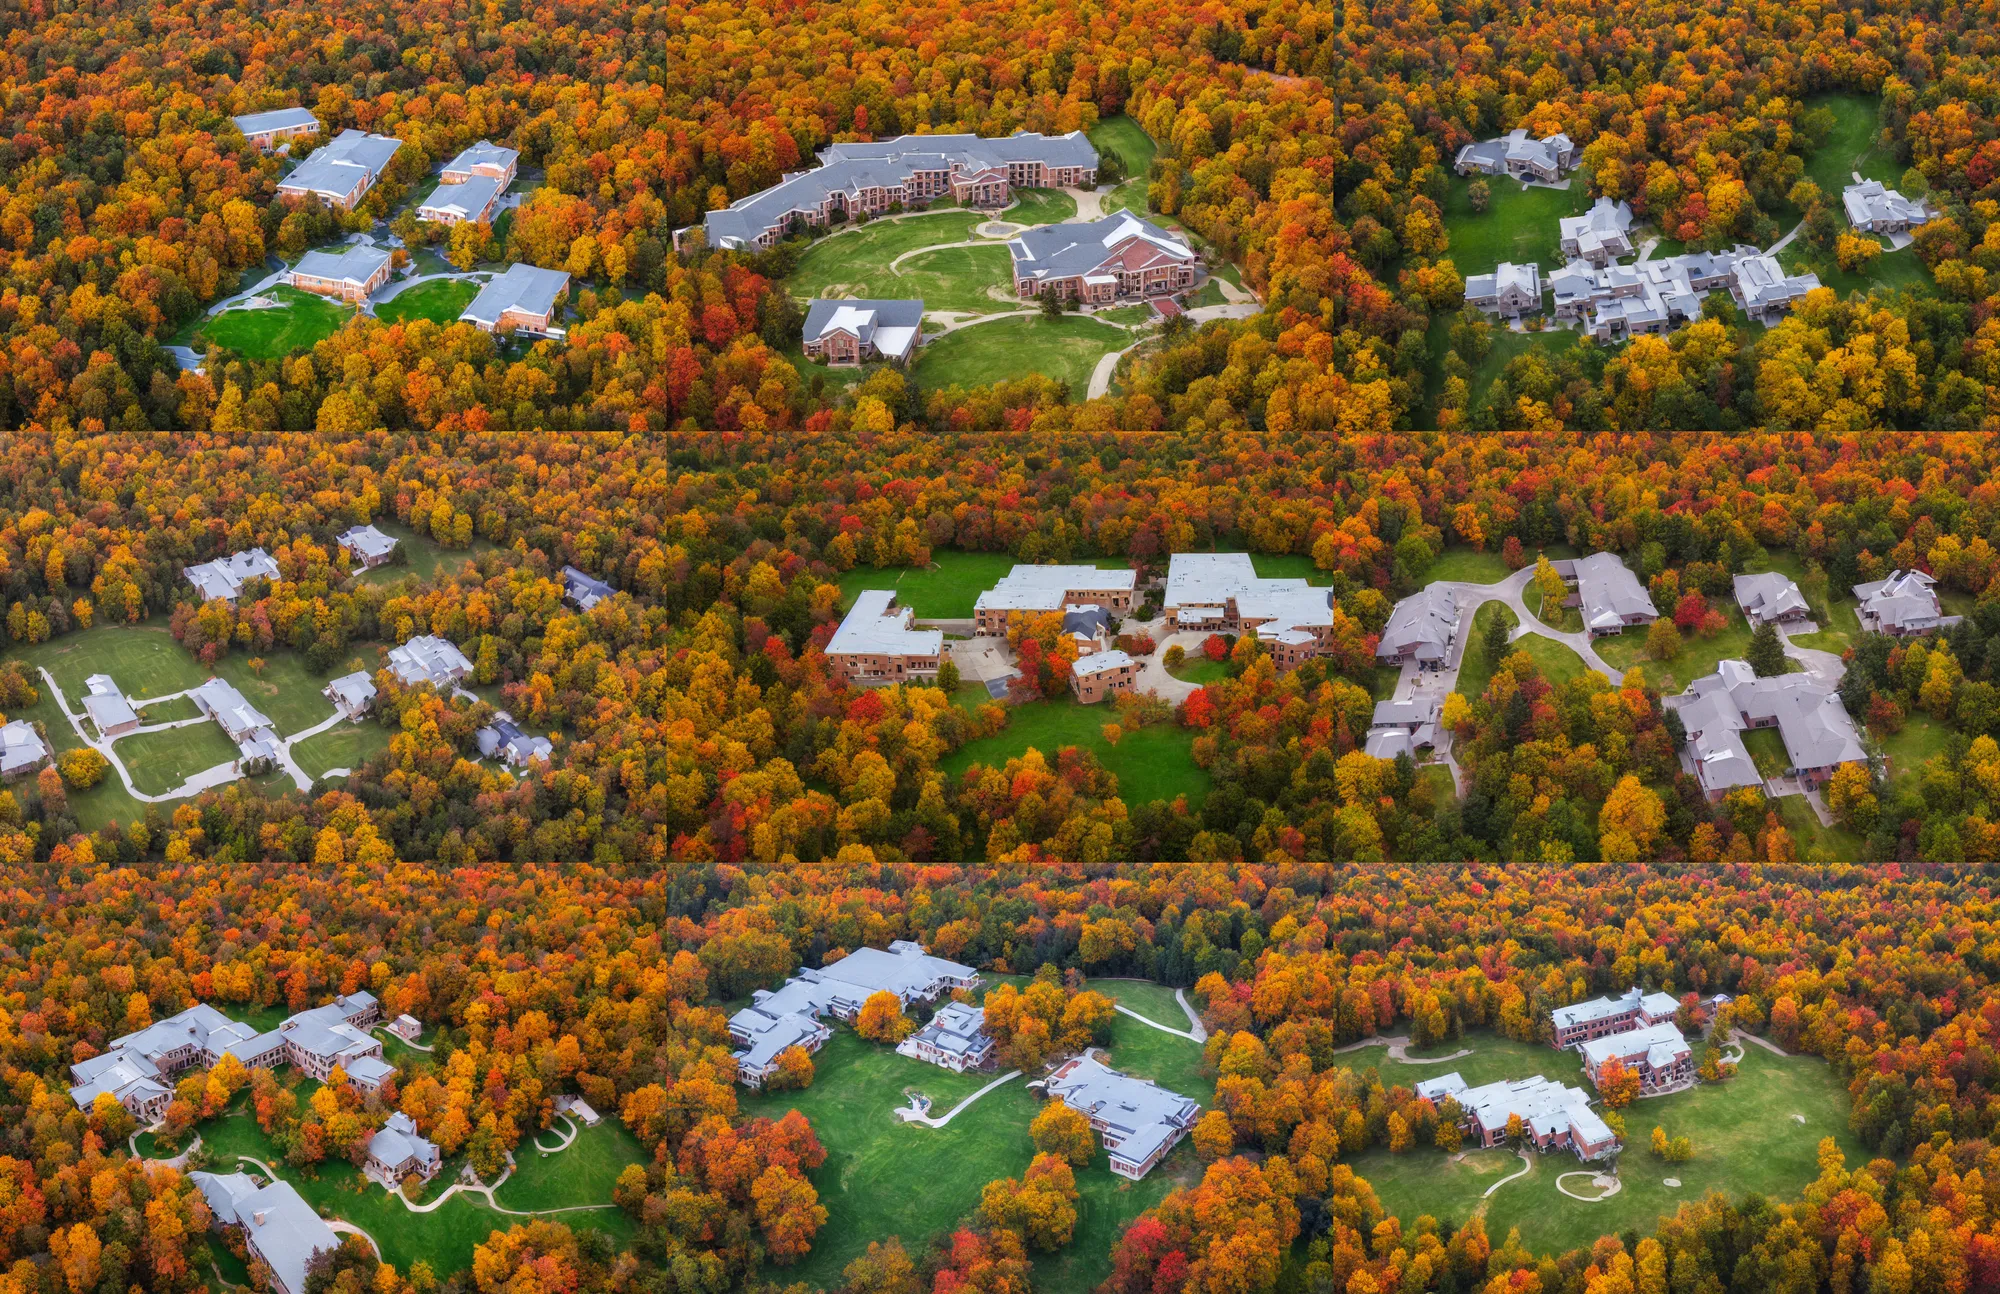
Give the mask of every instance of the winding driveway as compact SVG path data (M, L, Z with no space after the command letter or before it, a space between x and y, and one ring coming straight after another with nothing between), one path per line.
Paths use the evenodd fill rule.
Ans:
M1452 590L1461 609L1462 622L1468 632L1479 607L1490 601L1503 602L1514 612L1519 623L1510 635L1510 642L1532 634L1560 643L1573 651L1591 668L1615 684L1622 682L1623 674L1604 661L1596 652L1588 633L1560 631L1549 626L1527 608L1523 595L1535 573L1531 565L1496 584L1477 584L1455 581L1441 582Z
M898 1119L905 1123L916 1123L935 1128L945 1127L960 1113L990 1092L1021 1076L1021 1070L1015 1069L997 1078L963 1099L943 1116L933 1117L908 1107L899 1107L894 1111Z
M1162 1032L1197 1042L1206 1041L1202 1038L1197 1038L1192 1031L1176 1029L1160 1023L1121 1004L1114 1004L1115 1011Z
M131 778L129 771L115 751L113 741L96 739L89 736L80 719L69 707L63 693L45 667L38 667L38 671L79 740L103 756L118 775L127 792L136 800L146 803L157 803L186 798L239 779L243 776L233 762L219 764L195 774L174 790L160 795L152 795L138 791ZM189 721L178 721L172 724L156 725L155 729L180 726Z

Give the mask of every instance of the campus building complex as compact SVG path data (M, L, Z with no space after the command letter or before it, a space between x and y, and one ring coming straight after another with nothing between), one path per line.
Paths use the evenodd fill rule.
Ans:
M1607 264L1599 268L1577 259L1556 272L1549 280L1556 319L1574 322L1599 341L1618 342L1635 336L1663 334L1701 317L1704 296L1713 291L1725 291L1759 323L1771 323L1821 283L1813 274L1786 275L1775 259L1748 247L1729 252L1680 254L1629 264Z
M465 148L441 169L440 178L446 185L465 183L476 177L492 178L509 185L516 178L519 156L517 150L485 141L481 141Z
M275 560L259 546L208 562L183 568L183 575L189 581L203 601L220 599L234 604L246 583L258 579L276 582L280 577L279 567Z
M708 246L718 249L765 249L801 228L827 226L837 214L850 219L888 213L892 208L919 209L942 197L973 207L1002 207L1012 201L1015 188L1092 187L1096 182L1098 155L1080 130L1060 137L1027 132L993 140L972 135L903 136L880 141L836 143L820 151L820 167L786 175L780 183L706 215L702 225ZM675 246L684 251L690 228L675 232Z
M301 106L236 116L231 119L251 145L267 152L293 139L320 133L320 123L312 111Z
M919 344L924 307L922 299L898 300L880 299L858 300L817 298L810 301L802 331L804 354L833 366L850 366L880 360L907 365Z
M101 1094L109 1094L142 1123L156 1122L172 1099L172 1077L192 1067L214 1067L227 1054L250 1068L270 1068L286 1061L322 1081L336 1064L347 1064L350 1078L357 1067L374 1081L356 1080L372 1088L394 1071L381 1062L382 1046L363 1031L379 1019L379 1004L372 994L359 992L287 1018L274 1030L261 1034L206 1004L196 1004L172 1016L112 1040L103 1054L73 1064L71 1096L79 1109L88 1111Z
M1858 611L1859 622L1864 630L1898 637L1923 634L1957 625L1959 617L1944 617L1932 575L1919 571L1894 570L1884 579L1855 585L1852 590L1859 602Z
M1158 1164L1194 1124L1201 1111L1196 1101L1112 1069L1087 1055L1071 1059L1047 1077L1028 1084L1048 1098L1059 1099L1085 1117L1101 1136L1113 1173L1137 1181Z
M1027 228L1008 242L1017 294L1025 299L1051 292L1085 304L1102 304L1125 298L1166 296L1194 286L1200 266L1199 257L1186 242L1131 212L1121 211L1093 222L1077 222Z
M736 1054L739 1082L758 1088L775 1069L778 1055L794 1044L815 1052L830 1034L823 1020L828 1017L851 1022L871 995L884 991L894 993L903 1005L934 1002L955 990L976 988L980 980L974 968L928 954L921 944L896 940L885 949L861 948L819 969L803 968L776 990L756 990L750 1005L729 1018L728 1028L741 1049Z
M1288 670L1321 653L1333 630L1333 605L1328 589L1312 587L1305 578L1265 578L1258 576L1248 553L1213 554L1173 554L1165 594L1165 613L1178 630L1241 634L1255 632L1281 670Z
M835 677L845 682L865 686L888 685L918 679L936 679L943 650L943 639L941 631L914 629L912 610L900 606L890 590L865 590L857 595L854 603L824 650Z
M1517 1121L1522 1132L1541 1153L1567 1148L1585 1162L1602 1158L1619 1148L1618 1139L1601 1117L1590 1108L1588 1093L1539 1076L1469 1087L1456 1070L1416 1084L1415 1094L1440 1106L1449 1097L1462 1109L1460 1127L1483 1148L1495 1147L1505 1140L1510 1121Z
M899 1054L961 1072L992 1066L996 1049L995 1040L984 1030L984 1009L953 1001L939 1008L931 1020L896 1047Z
M1841 764L1868 760L1859 732L1837 691L1806 672L1759 678L1745 661L1723 660L1714 673L1695 680L1684 693L1664 699L1664 706L1678 714L1687 737L1682 763L1700 782L1707 798L1715 802L1736 787L1763 786L1765 782L1741 736L1751 729L1777 728L1789 762L1784 774L1816 787L1825 784Z
M304 254L290 275L292 286L300 290L358 305L363 302L387 281L392 267L392 253L367 243L356 242L348 245L337 252L314 250Z
M1642 1094L1677 1088L1692 1083L1694 1076L1692 1049L1674 1023L1669 1020L1589 1040L1579 1045L1586 1073L1593 1085L1601 1087L1605 1069L1614 1061L1639 1074Z
M519 154L516 150L482 141L464 150L442 168L439 185L417 210L419 219L449 225L465 222L490 223L505 192L516 175Z
M291 200L313 200L337 211L349 211L376 185L401 146L401 140L348 128L315 151L277 186L278 197Z
M1635 986L1619 997L1602 997L1555 1008L1551 1011L1552 1045L1558 1049L1573 1049L1588 1041L1673 1020L1678 1002L1669 993L1646 993Z
M1468 144L1460 148L1455 159L1455 168L1461 176L1477 172L1493 175L1505 175L1531 182L1553 183L1575 165L1576 151L1574 144L1565 134L1557 133L1541 140L1529 139L1526 129L1516 129L1504 137Z
M269 1270L276 1294L304 1294L309 1263L319 1254L339 1248L339 1237L290 1184L281 1180L262 1187L244 1172L223 1174L195 1171L188 1178L202 1192L217 1230L240 1229L249 1255Z
M1005 634L1010 616L1017 612L1043 614L1083 607L1098 607L1122 617L1132 610L1138 578L1133 570L1102 569L1087 565L1017 565L992 587L979 595L974 605L974 628L981 635Z
M1881 181L1869 180L1846 186L1842 195L1843 206L1850 223L1855 229L1872 233L1900 233L1926 223L1934 217L1924 201L1905 197L1899 191L1885 187Z

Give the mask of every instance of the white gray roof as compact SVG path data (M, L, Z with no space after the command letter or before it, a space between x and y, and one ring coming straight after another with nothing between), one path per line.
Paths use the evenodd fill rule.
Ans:
M914 613L908 608L895 606L895 596L891 590L863 590L825 648L827 654L867 653L892 655L937 656L942 652L943 634L937 630L918 630L911 628Z
M482 140L467 147L442 167L445 172L469 171L481 165L503 170L512 166L518 161L519 153L514 149Z
M1676 1025L1669 1020L1589 1040L1581 1044L1580 1050L1586 1061L1593 1069L1612 1057L1625 1057L1647 1054L1650 1062L1657 1067L1664 1061L1670 1062L1674 1055L1688 1052L1688 1045ZM1651 1059L1656 1050L1666 1052L1661 1061Z
M1141 240L1167 255L1190 261L1195 256L1187 242L1129 211L1119 211L1095 221L1029 227L1009 241L1015 278L1061 279L1093 271L1135 239Z
M1579 254L1587 256L1606 247L1621 248L1629 246L1628 233L1635 217L1629 204L1606 197L1599 197L1588 211L1580 215L1559 218L1559 235L1564 242L1576 242Z
M1736 575L1733 579L1733 589L1739 605L1746 615L1759 620L1776 620L1805 616L1809 611L1808 604L1795 582L1778 571Z
M1714 673L1695 680L1685 692L1664 702L1680 716L1698 778L1709 792L1763 783L1740 733L1752 727L1777 727L1793 769L1815 769L1868 759L1859 732L1837 693L1806 672L1759 679L1744 661L1721 661Z
M771 1015L754 1008L746 1008L731 1018L730 1026L746 1040L742 1048L733 1054L741 1068L760 1071L771 1064L780 1053L795 1045L812 1048L812 1043L826 1032L826 1027L810 1014L789 1011Z
M1468 1085L1458 1072L1453 1071L1433 1078L1419 1081L1413 1089L1418 1097L1438 1103L1446 1097L1456 1097L1468 1090Z
M1931 218L1924 200L1907 198L1896 190L1887 188L1881 181L1869 180L1843 188L1843 205L1851 224L1865 230L1877 222L1885 221L1906 224L1923 224Z
M1074 674L1085 677L1132 665L1134 659L1124 651L1114 649L1090 654L1080 658L1071 667Z
M1583 1091L1538 1075L1527 1078L1494 1082L1452 1094L1482 1130L1497 1131L1505 1128L1511 1116L1518 1116L1524 1125L1539 1138L1567 1131L1574 1137L1598 1145L1612 1138L1612 1133L1601 1117L1589 1108L1589 1095Z
M271 720L251 704L232 683L219 677L211 677L193 691L193 697L204 711L221 725L227 734L234 738L271 728Z
M194 586L204 601L217 599L234 600L240 593L243 584L253 579L277 580L280 576L279 567L273 558L259 546L218 559L183 568L183 574Z
M1573 147L1572 141L1564 134L1559 133L1540 140L1530 139L1524 127L1500 137L1465 145L1457 155L1456 166L1475 166L1492 173L1504 172L1510 159L1531 163L1547 168L1559 170L1568 163Z
M1116 1153L1136 1163L1145 1159L1159 1146L1192 1125L1200 1109L1198 1102L1147 1081L1111 1069L1087 1054L1067 1063L1042 1083L1044 1090L1095 1122L1102 1124L1121 1141Z
M423 635L412 639L388 652L388 668L406 687L427 683L442 690L473 671L472 663L459 648L448 640L434 635Z
M1101 569L1092 565L1071 564L1067 565L1016 565L990 589L981 593L975 603L975 610L1016 610L1050 612L1068 609L1072 603L1069 593L1103 590L1131 592L1136 588L1136 572L1130 569Z
M85 680L86 694L83 698L83 707L101 734L115 727L137 722L138 715L111 675L95 674Z
M499 757L508 765L519 766L535 761L548 761L552 758L553 743L547 738L528 734L505 712L497 714L492 724L478 731L476 739L483 758Z
M1625 623L1624 617L1635 615L1657 616L1657 611L1649 593L1632 572L1614 553L1600 552L1574 561L1573 568L1577 582L1584 624L1588 629L1614 628Z
M927 1024L912 1037L911 1041L929 1045L949 1054L961 1056L975 1055L989 1048L992 1040L984 1033L984 1010L964 1003L952 1002L941 1007Z
M351 709L362 709L371 703L377 694L377 688L367 671L356 671L332 680L324 691Z
M364 175L373 183L387 167L401 146L401 140L349 128L322 145L280 183L280 191L297 190L344 200Z
M385 1124L369 1141L369 1154L374 1159L393 1168L411 1160L427 1167L438 1162L440 1158L439 1148L420 1134L412 1117L400 1110L390 1115Z
M1456 632L1459 610L1455 594L1447 584L1433 583L1396 604L1380 637L1377 653L1378 657L1390 658L1411 655L1419 661L1442 661Z
M418 208L419 219L436 220L454 217L461 220L473 220L481 217L506 186L506 182L497 177L476 173L461 182L439 184Z
M197 1171L189 1176L201 1190L218 1220L242 1226L260 1254L264 1256L284 1294L303 1294L308 1264L317 1253L338 1248L338 1237L289 1183L281 1181L259 1188L243 1173L221 1175Z
M356 242L347 245L337 252L316 250L305 253L294 268L294 274L332 280L362 286L391 260L391 252L368 243Z
M565 271L543 269L518 261L485 285L462 313L460 319L493 328L505 312L511 309L538 316L547 316L553 312L556 298L568 286L569 276Z
M599 603L614 596L615 590L607 583L593 577L571 565L564 565L561 573L565 594L582 609L587 611Z
M246 137L273 131L318 126L318 119L311 110L303 107L292 107L251 113L232 117L232 121Z
M1862 613L1875 617L1884 629L1908 631L1936 627L1941 618L1941 607L1937 596L1933 577L1921 571L1905 571L1894 570L1885 579L1852 586Z
M1481 301L1497 299L1510 290L1539 302L1542 290L1539 267L1536 263L1519 264L1501 261L1492 273L1467 276L1464 297L1469 301Z
M1095 167L1099 158L1081 131L1053 137L1027 131L995 140L967 134L894 137L888 140L832 144L820 152L821 167L786 176L779 184L742 199L723 210L709 212L703 221L709 246L720 249L750 245L769 229L782 227L794 212L817 212L831 193L858 194L863 187L895 188L906 184L917 171L976 172L997 167L1003 170L1010 161L1041 161L1052 167Z
M888 356L902 359L910 354L920 334L925 303L920 299L841 299L815 298L809 304L801 336L806 343L816 342L833 332L844 331Z
M356 525L340 534L336 541L338 545L364 558L384 557L392 553L398 542L395 538L381 531L372 525Z
M49 757L49 748L30 722L23 720L13 720L0 727L0 772L9 773L32 767Z

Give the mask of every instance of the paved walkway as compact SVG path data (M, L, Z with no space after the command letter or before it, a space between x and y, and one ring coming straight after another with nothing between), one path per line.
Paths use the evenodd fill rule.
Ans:
M1128 622L1126 632L1151 634L1156 640L1156 650L1151 655L1139 658L1140 667L1133 684L1137 690L1150 692L1172 703L1179 703L1198 690L1201 685L1177 678L1170 673L1163 662L1168 647L1179 645L1189 655L1197 654L1208 635L1202 632L1182 631L1160 635L1167 623L1164 618L1149 624Z
M177 1170L185 1168L188 1161L202 1146L202 1139L199 1135L179 1154L170 1158L144 1158L137 1147L137 1138L141 1132L156 1132L164 1123L157 1122L147 1128L135 1130L127 1140L132 1156L141 1159L147 1168L171 1167Z
M424 283L439 281L478 281L482 283L490 281L493 276L492 271L474 270L435 273L415 276L389 283L380 289L361 306L362 312L374 316L376 306L394 299L404 292Z
M1774 1055L1781 1057L1790 1057L1790 1053L1760 1036L1732 1029L1729 1041L1736 1043L1747 1043L1755 1045Z
M1094 368L1088 384L1085 398L1090 401L1108 394L1119 361L1144 342L1134 342L1133 344L1117 351L1107 353L1101 357Z
M1017 1069L999 1077L963 1099L943 1116L933 1117L908 1106L898 1107L894 1112L897 1118L905 1123L916 1123L935 1128L941 1128L947 1125L959 1114L988 1093L1021 1076L1021 1071Z
M1526 1175L1533 1171L1534 1163L1526 1151L1517 1150L1516 1153L1521 1160L1523 1165L1521 1169L1489 1186L1482 1194L1482 1198L1489 1197L1501 1187Z
M71 711L61 690L45 667L38 667L38 671L79 740L105 758L131 796L142 803L157 803L186 798L242 778L234 762L222 763L195 774L174 790L156 796L140 792L133 783L129 771L115 750L115 742L91 737L77 714ZM176 724L157 727L180 726Z
M1785 234L1766 250L1767 255L1775 256L1791 244L1803 230L1804 225L1801 221Z
M1158 1022L1122 1004L1114 1004L1115 1011L1162 1032L1197 1042L1205 1041L1205 1038L1197 1038L1193 1031L1176 1029Z
M1839 655L1822 650L1797 646L1791 641L1790 632L1780 625L1779 635L1783 644L1785 656L1800 663L1816 681L1829 688L1837 688L1844 677L1846 670L1845 663Z
M546 1155L558 1153L568 1148L580 1134L580 1129L566 1113L558 1116L568 1127L567 1137L557 1130L559 1141L555 1147L544 1147L540 1142L538 1132L532 1139L535 1147L541 1154Z
M379 1243L366 1231L354 1224L337 1219L331 1218L325 1220L329 1230L339 1234L350 1234L358 1236L366 1241L379 1259L382 1253Z
M1379 1046L1386 1047L1389 1059L1408 1065L1430 1065L1450 1062L1475 1054L1476 1049L1463 1048L1445 1056L1429 1058L1416 1058L1408 1056L1407 1051L1413 1042L1408 1035L1383 1036L1374 1035L1334 1049L1330 1054L1337 1055Z
M1527 566L1503 581L1493 584L1476 584L1453 581L1443 582L1454 592L1461 610L1461 622L1465 629L1458 635L1462 641L1469 632L1478 608L1491 600L1503 602L1513 610L1519 622L1509 639L1516 640L1532 633L1570 647L1585 663L1615 684L1622 681L1623 675L1599 657L1588 634L1583 632L1566 632L1551 628L1528 610L1523 595L1534 575L1534 566Z
M346 716L337 712L309 728L282 739L277 744L278 762L292 778L298 790L309 791L315 782L294 760L290 750L294 744L325 732L345 720Z
M430 1045L423 1045L403 1038L389 1031L389 1036L394 1038L401 1045L415 1051L426 1053L431 1053L435 1048ZM327 777L348 775L350 770L342 769L328 770ZM385 1026L377 1026L377 1032L388 1032Z
M1176 988L1174 997L1186 1014L1190 1024L1190 1033L1196 1042L1205 1042L1208 1038L1208 1031L1195 1010L1186 998L1184 989Z

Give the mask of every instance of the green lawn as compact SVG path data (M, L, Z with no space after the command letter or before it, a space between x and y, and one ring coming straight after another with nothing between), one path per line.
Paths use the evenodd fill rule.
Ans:
M1839 94L1812 97L1805 102L1806 109L1826 108L1834 114L1836 125L1826 144L1806 158L1806 175L1820 188L1823 198L1837 212L1841 212L1841 193L1852 181L1852 173L1858 170L1865 179L1876 179L1894 187L1902 174L1891 149L1879 142L1879 102L1875 96Z
M1467 1049L1474 1054L1432 1064L1417 1065L1391 1060L1385 1046L1361 1047L1341 1054L1336 1062L1358 1072L1375 1069L1386 1087L1413 1087L1418 1081L1455 1071L1471 1086L1507 1079L1528 1077L1538 1074L1563 1083L1579 1085L1584 1082L1580 1055L1573 1051L1560 1051L1542 1044L1519 1041L1492 1032L1480 1031L1466 1033L1462 1038L1424 1048L1411 1048L1407 1054L1418 1059L1437 1059Z
M1861 634L1856 605L1851 598L1834 599L1829 609L1831 623L1813 633L1792 635L1791 641L1797 646L1833 652L1837 654L1844 653Z
M911 607L919 619L971 619L977 597L1007 575L1019 561L1012 554L941 549L933 551L931 565L926 569L858 567L840 575L842 606L850 606L856 593L866 589L895 589L900 604ZM1094 564L1104 570L1125 570L1129 564L1111 559L1080 559L1081 564Z
M110 674L128 698L136 703L153 697L182 692L201 684L209 673L173 639L165 623L158 621L135 625L101 625L32 645L18 645L8 654L23 661L33 676L38 668L46 668L62 690L72 710L80 711L86 677L100 673Z
M421 318L443 325L455 322L478 293L480 284L469 280L434 279L404 290L392 299L382 302L375 307L376 316L390 323Z
M218 661L214 673L233 684L253 706L270 718L280 736L291 735L319 723L333 713L333 707L321 692L331 678L361 669L372 671L380 665L377 649L372 645L350 645L349 654L324 676L313 672L300 654L288 651L274 651L257 659L238 651ZM253 672L250 660L262 659L262 669Z
M1491 194L1486 211L1474 212L1468 192L1473 179L1452 176L1443 211L1449 246L1447 253L1462 276L1490 272L1499 262L1538 263L1546 274L1561 266L1558 219L1587 211L1592 202L1585 184L1573 179L1568 190L1528 188L1508 177L1482 176Z
M1539 1157L1531 1173L1482 1199L1483 1190L1521 1167L1518 1158L1494 1159L1491 1152L1477 1152L1470 1163L1454 1166L1436 1149L1420 1148L1399 1156L1375 1149L1354 1162L1355 1169L1372 1183L1385 1207L1403 1219L1406 1230L1422 1214L1459 1224L1479 1213L1496 1243L1515 1227L1530 1250L1551 1255L1589 1246L1601 1235L1634 1230L1648 1235L1662 1216L1715 1190L1739 1197L1752 1191L1780 1200L1793 1198L1817 1176L1817 1144L1831 1135L1854 1165L1865 1157L1847 1126L1848 1097L1826 1063L1811 1057L1778 1058L1751 1046L1734 1081L1670 1096L1640 1100L1623 1111L1628 1131L1617 1171L1623 1189L1598 1203L1573 1200L1556 1190L1557 1177L1584 1167L1565 1151ZM1654 1125L1693 1141L1694 1159L1670 1166L1654 1158L1647 1146ZM1681 1186L1665 1186L1668 1176Z
M1579 333L1565 329L1518 333L1496 326L1486 356L1475 364L1466 357L1473 370L1469 382L1469 408L1477 408L1514 358L1535 351L1554 357L1578 344ZM1426 376L1426 406L1431 422L1435 421L1437 402L1443 391L1445 376L1445 356L1450 353L1449 330L1455 317L1454 313L1441 313L1433 318L1425 335L1432 362Z
M925 345L912 371L917 383L928 388L983 386L1036 374L1067 383L1072 402L1084 399L1093 371L1103 355L1123 349L1132 342L1127 331L1077 314L1051 319L1040 317L1011 317L960 329Z
M143 725L180 721L200 717L199 708L190 697L178 696L154 703L135 707L135 711Z
M132 777L134 787L143 794L160 795L176 789L195 773L236 760L240 751L216 724L204 723L171 730L128 735L117 740L115 748ZM116 780L115 772L106 774L107 780Z
M1204 685L1229 678L1228 661L1211 661L1204 655L1190 654L1179 668L1168 671L1175 677L1191 683Z
M1212 278L1203 283L1201 287L1188 298L1185 304L1190 309L1221 305L1226 303L1227 299L1218 283Z
M361 572L354 578L363 583L385 585L395 584L411 577L421 582L430 580L439 569L453 570L472 557L496 549L490 540L474 537L468 549L445 549L428 535L420 535L406 524L390 519L378 518L371 522L376 528L398 540L398 551L403 560Z
M1778 815L1796 844L1799 858L1807 862L1855 862L1863 860L1864 842L1862 838L1838 827L1823 827L1804 796L1795 795L1769 800L1768 804Z
M1656 661L1646 653L1646 628L1630 628L1620 634L1596 640L1595 648L1604 661L1622 672L1637 665L1651 684L1664 694L1680 693L1695 679L1713 673L1718 663L1726 659L1744 659L1753 632L1731 596L1710 599L1711 607L1724 613L1728 626L1711 639L1695 633L1684 633L1682 651L1669 661Z
M1022 189L1015 191L1016 202L999 215L1002 220L1025 225L1044 225L1074 220L1077 215L1076 200L1067 193L1057 189Z
M1474 701L1483 695L1491 679L1492 667L1482 647L1488 623L1498 617L1511 628L1519 622L1511 607L1493 600L1481 605L1475 613L1454 690Z
M612 1191L621 1172L630 1164L646 1162L646 1153L629 1131L616 1118L605 1118L593 1127L581 1127L576 1139L565 1149L547 1153L536 1148L538 1144L554 1144L566 1126L559 1116L552 1128L522 1142L516 1150L516 1169L496 1194L502 1206L519 1210L543 1210L610 1203Z
M1537 634L1527 634L1512 644L1516 650L1526 652L1534 661L1543 679L1553 686L1585 674L1588 669L1581 657L1568 646Z
M1314 586L1331 585L1332 573L1317 568L1309 554L1297 553L1251 553L1251 561L1257 576L1264 579L1304 579Z
M308 348L337 331L354 312L352 308L288 286L275 286L262 294L285 303L280 309L231 309L210 318L198 331L210 346L231 349L251 359L274 359Z
M1148 175L1156 150L1156 145L1137 122L1121 113L1102 120L1088 132L1088 138L1099 153L1115 156L1127 176L1142 179Z
M1893 293L1907 286L1927 293L1934 288L1934 278L1910 247L1897 252L1887 250L1888 244L1876 238L1885 249L1864 271L1842 270L1830 256L1822 257L1810 246L1797 241L1781 251L1779 260L1789 274L1810 271L1817 274L1823 285L1832 288L1843 300L1853 292L1865 296L1876 291Z
M971 247L946 247L918 252L877 283L881 296L922 299L929 311L993 312L1015 307L1010 298L996 298L990 289L1005 289L1011 282L1011 258L1004 244L997 243Z
M1123 181L1101 199L1101 208L1106 215L1122 210L1129 210L1141 215L1149 215L1149 179L1142 175Z
M1583 629L1580 608L1572 606L1545 607L1540 586L1531 580L1524 591L1523 600L1529 612L1541 623L1562 632L1581 633Z
M890 272L889 265L900 255L922 248L972 239L974 229L988 218L985 214L962 210L949 210L931 214L876 221L845 229L818 240L805 250L789 282L792 293L801 300L818 297L898 297L918 295L906 290L902 277ZM1004 270L989 281L998 283L1007 276ZM925 298L928 309L946 308ZM1004 259L1005 245L995 244Z
M318 779L335 767L355 770L386 749L394 735L394 731L368 718L357 724L341 724L292 747L293 759L308 775Z
M1482 584L1501 583L1513 574L1497 552L1482 551L1463 546L1455 546L1448 549L1433 561L1423 576L1424 581L1451 581Z
M1154 309L1149 305L1126 305L1097 310L1090 317L1102 321L1130 325L1143 325L1151 323L1159 317Z
M1930 758L1944 753L1950 730L1922 712L1914 712L1909 715L1900 731L1887 737L1880 745L1889 760L1889 777L1896 781L1919 774L1923 766Z
M938 768L948 777L956 779L975 763L998 769L1030 748L1040 751L1053 768L1060 749L1071 746L1093 753L1101 765L1117 777L1119 795L1129 807L1155 800L1171 800L1184 794L1191 805L1199 805L1212 781L1206 771L1195 766L1190 755L1194 732L1170 722L1154 724L1124 735L1115 747L1102 736L1101 727L1116 722L1116 714L1108 704L1082 705L1066 697L1057 700L1032 702L1008 709L1008 726L996 735L971 741L943 759Z
M1742 732L1743 743L1760 775L1769 778L1785 775L1791 765L1788 752L1777 728L1756 728Z

